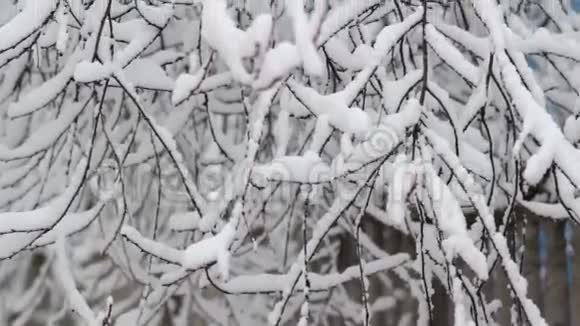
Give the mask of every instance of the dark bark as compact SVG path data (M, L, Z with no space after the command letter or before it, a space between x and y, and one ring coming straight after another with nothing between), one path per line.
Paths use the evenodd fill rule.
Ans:
M548 221L542 224L547 237L547 248L546 271L544 294L545 318L549 325L558 326L568 326L568 296L566 256L566 243L564 235L565 222L556 222Z
M580 325L580 227L576 226L573 229L573 234L572 245L573 249L572 264L572 271L573 275L572 280L572 287L570 293L570 307L572 307L571 312L571 325Z

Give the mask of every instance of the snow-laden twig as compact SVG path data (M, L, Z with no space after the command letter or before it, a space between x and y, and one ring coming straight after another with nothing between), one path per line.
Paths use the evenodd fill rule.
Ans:
M547 325L538 308L527 296L527 282L519 272L518 267L510 256L505 237L500 233L498 233L493 215L486 203L481 191L471 176L462 166L457 158L449 149L445 141L431 131L425 131L425 136L435 152L443 158L455 177L464 189L470 201L477 211L477 213L490 237L494 248L497 252L500 258L511 288L516 298L522 306L525 312L527 321L534 325Z

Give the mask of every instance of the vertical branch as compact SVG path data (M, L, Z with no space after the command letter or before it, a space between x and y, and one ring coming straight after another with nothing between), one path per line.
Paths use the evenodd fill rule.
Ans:
M427 5L427 0L422 0L423 6L423 14L421 22L422 32L422 64L423 62L422 88L419 101L421 105L425 105L426 91L427 93L428 83L429 64L428 51L428 45L426 33L427 19L428 6Z

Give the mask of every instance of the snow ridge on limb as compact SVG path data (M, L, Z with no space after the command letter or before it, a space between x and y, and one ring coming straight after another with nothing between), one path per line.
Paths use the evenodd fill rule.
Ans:
M0 27L0 54L18 45L43 27L51 16L55 13L61 0L30 0L24 9L7 23Z
M82 50L78 50L69 57L67 62L59 73L39 86L35 88L22 97L19 101L11 104L8 110L8 114L13 118L16 118L31 114L39 110L47 105L52 101L61 93L66 90L73 77L76 65L82 57Z
M504 38L504 29L507 28L503 23L496 4L492 1L486 0L478 0L474 3L490 33L494 48L494 53L498 62L505 88L512 97L515 107L528 127L529 133L539 140L542 145L539 151L530 158L523 176L531 183L536 184L554 162L563 169L568 177L572 179L575 185L580 185L580 172L574 166L580 157L580 152L568 142L550 114L536 100L530 92L522 83L520 76L505 51Z
M255 19L254 22L260 25L260 29L256 26L245 32L237 28L235 23L226 11L227 5L224 0L216 0L203 2L202 21L202 35L205 41L214 49L218 52L220 56L226 63L235 80L244 84L250 84L253 78L243 65L243 59L255 55L256 45L259 47L267 44L271 30L272 21L270 16L265 17L265 19Z
M527 283L525 278L519 273L519 269L516 263L511 258L505 237L500 233L497 230L493 214L487 204L481 190L470 174L461 164L458 158L450 149L446 141L430 130L423 131L428 142L435 152L442 158L462 187L476 210L486 230L491 236L492 243L500 258L503 267L510 284L511 289L517 299L521 304L526 314L526 318L531 325L548 326L537 307L527 296Z
M53 247L56 257L56 261L53 266L54 273L65 293L66 300L66 304L72 308L72 311L79 315L87 326L98 326L110 324L110 311L112 304L112 297L109 296L107 300L107 308L109 312L103 311L97 314L92 310L84 297L78 289L71 269L72 267L66 251L66 239L61 233Z
M443 232L445 238L442 242L448 260L452 260L453 256L456 254L462 258L478 276L482 280L487 280L489 276L486 257L476 246L473 241L469 236L465 218L458 202L455 196L444 181L440 179L436 172L430 164L425 164L423 167L424 187L430 191L431 195L434 199L432 205L438 222L438 226ZM425 197L422 202L429 202Z
M5 161L16 160L30 157L42 151L46 151L70 128L72 124L83 112L92 101L94 97L90 96L85 102L72 103L68 102L60 116L52 121L47 121L43 126L38 129L27 138L24 143L13 149L6 148L0 143L0 161Z
M293 19L293 23L295 42L301 56L306 73L312 76L321 76L323 73L324 66L315 46L313 39L316 35L316 30L318 26L311 24L314 22L308 19L303 9L304 5L304 0L286 0L286 7L289 11L290 15ZM317 1L318 6L316 8L324 12L326 11L326 0ZM314 14L312 19L316 18L316 14Z
M353 107L349 107L364 86L373 74L382 60L386 57L388 53L401 38L411 29L418 24L422 15L423 8L418 8L414 13L410 15L402 22L384 27L379 33L373 46L375 54L375 60L369 63L342 91L332 94L326 95L322 95L312 88L303 85L291 79L287 81L287 85L292 93L298 100L308 110L316 116L326 114L329 122L333 127L343 132L351 133L356 135L360 134L369 129L370 120L367 114L359 108Z
M347 26L354 21L356 21L356 17L360 16L360 15L381 3L381 0L349 0L343 2L339 5L329 11L325 19L321 25L317 40L317 45L320 46L324 45L327 41L339 31Z
M329 124L340 131L355 134L360 134L369 129L370 120L365 112L358 108L350 108L340 93L328 95L322 95L318 93L314 89L303 85L292 80L288 80L287 84L290 90L297 99L301 102L313 113L317 116L323 115L327 115Z
M408 16L401 22L386 26L377 34L373 47L379 60L383 60L388 54L391 49L395 44L398 41L411 29L419 24L423 15L424 7L418 7L412 14Z
M246 294L280 292L284 292L284 287L288 282L288 274L259 274L255 275L245 275L237 276L220 285L220 288L232 294ZM356 279L359 275L358 265L347 267L342 273L319 274L315 273L309 273L310 284L310 291L319 291L328 290L341 284ZM399 267L409 262L410 257L406 254L396 254L396 255L380 258L365 264L365 274L370 275ZM299 282L294 291L304 291L303 284Z
M282 315L285 308L292 293L298 284L303 271L304 252L309 253L308 261L312 258L317 248L334 223L355 200L364 188L362 185L354 191L348 192L342 196L337 197L327 211L317 222L312 235L306 246L306 250L301 250L294 263L287 274L288 278L286 285L282 294L283 298L278 301L269 315L268 319L271 325L279 325L282 319ZM355 162L364 162L366 158L370 155L383 158L378 165L378 169L390 158L401 143L401 139L396 136L387 143L381 143L380 152L376 151L368 151L368 147L376 148L372 142L377 140L372 137L359 145L353 152L349 159ZM419 118L418 110L416 105L410 105L410 110L401 112L393 122L397 127L393 134L396 135L401 135L404 131L406 127L414 125ZM393 128L389 125L382 125L375 129L388 128ZM367 181L372 178L373 172L367 176ZM384 134L379 130L377 130L379 134ZM374 134L370 131L370 135Z
M52 226L65 211L77 190L82 184L84 172L87 163L84 159L78 166L76 171L69 185L63 193L56 199L49 204L36 210L25 212L10 212L0 214L0 234L4 234L16 232L30 232L43 230Z
M68 214L48 232L44 234L32 243L29 247L33 249L51 244L57 241L59 235L67 237L82 231L90 225L101 213L105 207L105 206L110 200L110 198L103 198L90 209L85 211L72 213Z
M445 38L442 34L437 31L430 23L426 28L426 36L430 46L434 49L438 56L439 56L446 62L464 78L472 84L476 84L480 78L479 69L465 58L462 53Z
M93 222L113 195L112 193L102 198L89 210L75 213L69 212L69 207L79 189L83 186L83 178L87 163L86 159L82 159L64 192L44 206L30 211L0 213L0 255L0 259L5 259L15 255L23 250L36 248L47 245L56 241L59 234L65 237L80 231Z
M216 263L224 280L229 277L229 260L230 256L229 249L235 239L236 233L240 219L241 209L241 205L238 201L234 206L228 221L216 235L212 235L190 245L184 250L180 250L172 248L160 242L148 239L140 234L135 228L128 226L124 226L121 230L121 235L130 242L147 254L169 263L179 266L179 269L167 272L162 276L160 280L162 284L169 285L185 277L189 273L212 265Z

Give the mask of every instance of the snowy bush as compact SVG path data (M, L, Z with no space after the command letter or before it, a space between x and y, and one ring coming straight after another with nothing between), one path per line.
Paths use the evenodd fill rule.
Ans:
M580 119L580 64L579 19L565 1L275 0L13 0L0 5L0 325L424 325L435 324L441 294L451 300L455 325L497 325L499 309L511 309L511 324L547 325L522 273L521 207L544 217L580 221L580 202L576 197L580 176ZM511 295L501 298L487 288L501 274ZM411 246L400 246L401 239L412 239Z

